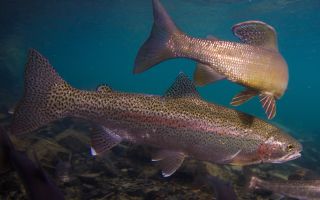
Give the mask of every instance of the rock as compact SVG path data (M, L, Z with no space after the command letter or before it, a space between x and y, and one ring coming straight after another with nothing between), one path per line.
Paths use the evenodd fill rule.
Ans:
M78 136L75 134L80 134L82 133L75 132L72 130L66 130L65 132L60 135L59 134L59 138L57 138L59 144L66 148L72 152L75 153L88 152L89 155L90 149L89 140L87 137L83 136Z

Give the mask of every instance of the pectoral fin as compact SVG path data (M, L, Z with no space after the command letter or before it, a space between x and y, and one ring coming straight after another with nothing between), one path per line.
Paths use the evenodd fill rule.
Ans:
M225 77L214 70L212 66L207 65L200 63L198 63L196 67L196 69L194 73L194 81L195 85L199 86L203 86L207 84L212 83L216 81L224 79Z
M187 156L181 152L175 152L164 150L162 150L158 152L153 156L152 161L158 161L161 169L162 170L162 174L164 177L168 177L172 175L182 164L184 159Z
M106 127L103 127L95 129L91 132L93 132L91 136L91 154L95 156L98 155L102 154L107 151L109 150L121 142L121 137L112 131L106 128Z
M246 102L258 94L258 92L254 90L248 89L247 89L234 96L230 104L234 106L238 106Z
M259 96L261 104L262 104L262 108L263 107L268 118L269 119L273 119L276 114L276 101L274 96L273 95L265 94L260 94Z
M245 22L239 23L233 26L232 30L235 36L236 36L243 42L251 45L263 47L271 50L278 51L277 42L277 37L275 29L271 26L263 22L259 21L247 21Z
M242 150L241 149L239 150L233 154L228 156L222 160L221 160L217 163L224 164L232 164L232 162L234 159Z

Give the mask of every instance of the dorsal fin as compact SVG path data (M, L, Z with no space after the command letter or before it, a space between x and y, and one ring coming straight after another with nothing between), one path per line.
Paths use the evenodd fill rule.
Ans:
M277 37L275 29L271 26L263 22L259 21L247 21L245 22L239 23L233 26L232 29L234 35L238 37L241 41L247 44L263 47L271 50L278 51L277 41Z
M104 93L108 93L112 92L112 90L108 85L104 84L100 85L99 85L96 90L97 92Z
M175 80L175 81L166 92L164 96L165 97L173 98L192 97L199 98L200 96L195 87L193 83L188 77L187 75L186 75L182 72L181 71Z

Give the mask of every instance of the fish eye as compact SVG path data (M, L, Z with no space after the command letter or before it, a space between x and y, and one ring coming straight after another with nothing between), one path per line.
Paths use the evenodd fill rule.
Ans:
M293 150L294 146L291 144L290 143L287 147L288 152L289 151Z

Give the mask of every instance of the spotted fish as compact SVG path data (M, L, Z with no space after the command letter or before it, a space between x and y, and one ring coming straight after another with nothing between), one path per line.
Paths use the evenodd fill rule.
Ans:
M231 104L237 106L241 104L258 95L269 120L276 115L276 100L282 96L286 90L288 82L288 68L286 62L278 50L276 32L272 26L260 21L248 21L237 24L232 27L233 34L241 40L242 43L220 40L210 35L207 39L194 38L187 35L178 29L162 5L159 0L153 0L153 7L154 21L151 33L149 37L142 46L139 51L136 58L135 63L134 73L140 73L165 60L173 58L188 58L196 61L199 63L194 73L194 79L197 86L205 85L225 78L231 81L239 84L247 88L235 96L232 100Z
M261 189L271 191L277 195L282 197L284 196L302 200L320 200L320 180L301 180L279 181L265 181L253 176L250 181L249 188L254 190L259 189Z
M89 120L100 127L92 133L92 154L99 155L115 146L124 140L160 148L161 150L154 154L152 160L160 163L164 176L169 176L175 172L183 162L186 157L191 157L216 163L246 165L263 162L270 163L279 163L288 161L299 157L302 147L296 140L276 127L252 116L227 108L206 102L201 99L194 86L187 76L181 73L173 84L163 96L116 92L106 85L100 86L97 91L86 91L73 88L57 74L47 59L34 50L30 50L25 73L25 91L24 96L15 109L12 126L12 133L16 135L27 133L58 119L66 117L74 117Z

